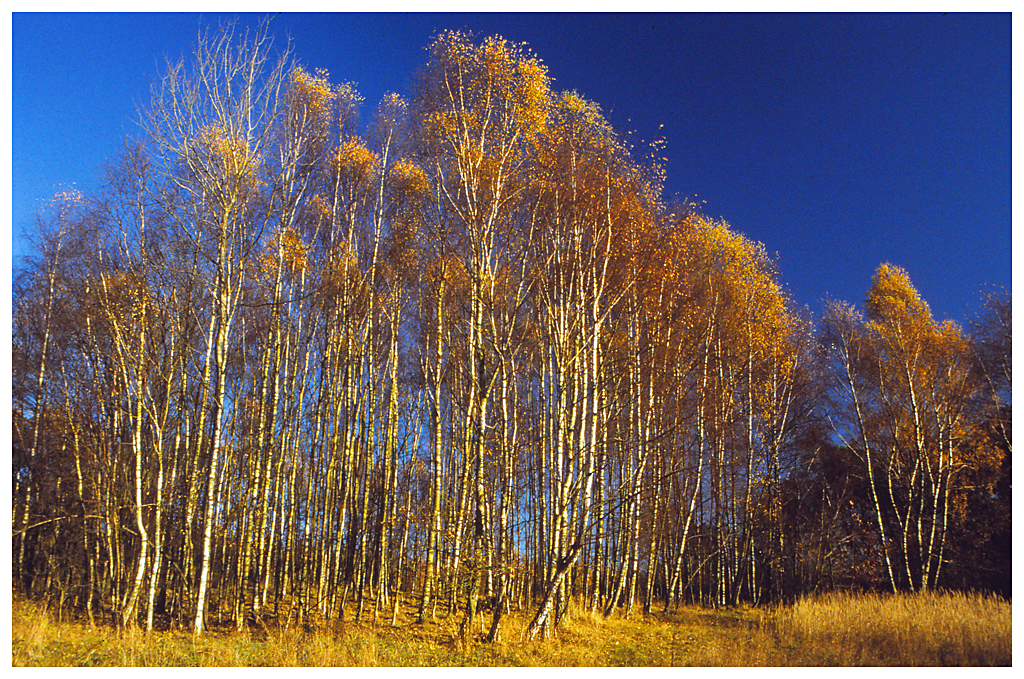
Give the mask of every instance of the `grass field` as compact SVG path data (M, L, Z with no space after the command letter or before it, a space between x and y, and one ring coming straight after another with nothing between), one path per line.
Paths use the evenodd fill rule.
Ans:
M579 614L551 640L523 643L520 638L528 617L525 613L506 616L502 641L493 644L473 643L465 647L457 640L458 616L426 623L370 626L348 623L312 631L276 629L210 633L198 638L186 632L145 632L89 626L79 622L59 622L35 604L14 598L12 626L12 665L17 666L760 666L1002 666L1011 665L1011 604L1000 599L956 594L925 594L893 596L832 594L775 608L714 610L691 607L627 620Z

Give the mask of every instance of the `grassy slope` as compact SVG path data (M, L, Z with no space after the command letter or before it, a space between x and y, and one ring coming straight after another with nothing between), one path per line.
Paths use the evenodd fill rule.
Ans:
M310 632L276 629L238 633L211 633L197 639L187 632L159 632L148 636L136 630L118 631L76 623L60 623L36 606L16 599L13 605L12 665L18 666L400 666L594 666L983 665L1011 665L1011 603L980 597L925 595L893 597L831 595L780 608L716 611L694 608L626 620L580 614L553 639L541 642L520 643L526 613L507 616L502 641L495 644L474 643L465 648L456 641L458 620L454 617L421 625L401 624L397 627L348 624Z

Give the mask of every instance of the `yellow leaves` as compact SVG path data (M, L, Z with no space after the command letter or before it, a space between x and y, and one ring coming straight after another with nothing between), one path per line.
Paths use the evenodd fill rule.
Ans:
M255 271L257 277L263 279L272 279L275 273L285 268L294 272L304 272L308 266L308 255L309 247L295 230L288 226L277 231L272 242L267 243L263 246L262 251L256 258Z
M297 271L304 271L307 265L307 257L308 247L294 229L286 228L279 234L279 247L282 261L288 266Z
M455 30L449 30L437 35L428 48L431 54L431 60L435 62L458 62L466 58L472 50L471 35Z
M596 122L600 116L600 111L598 106L593 102L587 100L582 97L575 91L561 92L559 103L564 110L582 117L588 121L592 122Z
M261 160L258 155L251 153L246 141L221 125L207 125L202 128L196 138L196 145L200 163L204 170L216 180L227 184L225 187L230 193L249 186L259 185L258 170Z
M697 228L706 244L710 264L721 273L727 276L752 279L760 279L759 282L764 282L762 272L758 271L759 247L731 229L730 225L724 221L712 221L702 217L697 224Z
M369 151L360 141L352 140L348 140L343 146L339 153L339 158L345 158L341 162L350 167L357 167L367 171L375 165L377 161L376 155Z
M701 216L697 216L692 219L694 225L692 246L694 255L701 261L700 267L714 274L720 293L729 295L760 319L778 316L786 309L785 298L777 282L774 266L761 245L732 230L727 222L709 220Z
M879 266L874 275L865 305L868 317L877 324L882 323L897 323L902 324L911 323L920 327L934 324L929 307L911 283L907 272L901 268L888 263L884 263Z
M335 94L329 81L327 72L322 69L318 69L313 76L300 67L296 67L289 75L289 81L290 93L294 102L305 108L313 118L324 119L330 114L331 102Z
M328 72L323 69L317 69L311 74L300 67L296 67L287 75L286 92L288 126L295 130L294 134L310 135L326 137L328 125L337 123L345 135L353 133L355 111L363 100L352 83L331 84ZM296 132L300 130L307 130L311 126L316 132Z
M479 59L486 72L488 79L497 87L507 86L514 76L516 56L515 48L498 35L486 38L479 50Z
M866 327L872 339L876 344L876 352L884 372L894 376L913 379L918 375L925 379L921 372L928 361L925 355L938 341L940 333L928 307L912 284L906 272L900 268L887 263L879 266L873 278L865 304L868 321Z
M761 374L771 374L782 380L793 373L802 349L801 344L808 331L805 323L791 307L791 301L779 285L774 264L761 246L731 229L726 222L709 219L695 211L668 225L672 229L660 243L643 289L662 287L670 292L666 301L656 298L647 301L650 316L670 313L694 343L714 346L714 360L721 362L726 374L740 374L749 368ZM773 384L751 388L764 409L777 395Z
M518 88L516 100L519 104L517 114L526 140L531 141L544 130L547 120L550 103L550 81L546 69L538 59L519 60L518 67Z
M309 200L309 205L314 215L321 219L330 215L332 211L331 205L328 202L321 194L316 194Z
M587 102L574 91L566 92L561 94L560 102L563 108L568 111L577 114L584 114L587 109Z
M459 112L451 110L442 110L432 112L427 119L429 128L437 135L454 142L456 142L461 133L462 129ZM470 113L463 113L461 119L469 125L472 121L473 115Z
M863 361L865 375L870 375L870 388L879 399L881 415L895 460L903 474L923 463L928 468L951 464L951 459L974 447L968 440L970 432L967 422L962 419L966 405L976 398L982 385L971 376L973 357L968 339L957 324L951 321L936 324L927 305L914 287L905 271L890 264L881 264L875 274L865 302L867 322L850 311L848 322L856 336L859 361Z
M594 154L606 157L624 153L625 148L618 143L610 125L605 119L598 104L583 97L575 91L560 92L550 114L551 122L556 129L552 135L563 138L557 141L567 141L571 139L574 144Z
M101 288L103 296L103 307L107 312L112 322L116 325L126 321L139 322L146 311L150 298L150 294L145 280L132 273L120 271L114 271L103 275Z
M515 139L528 143L544 129L550 100L549 78L545 67L537 58L527 55L523 46L496 36L486 38L480 45L474 45L470 35L450 30L438 36L430 47L432 58L427 71L433 78L426 83L438 93L433 99L434 109L428 116L429 125L450 143L458 144L467 142L481 149L484 155L504 154Z
M228 133L222 127L214 125L209 125L202 128L198 137L198 142L209 150L213 155L230 156L234 154L234 149L229 139Z
M372 152L358 139L352 137L337 148L332 159L335 171L352 182L359 183L369 180L375 172L378 161L377 155Z
M426 173L417 164L403 157L391 167L390 174L392 180L399 191L414 196L423 196L429 194L430 186Z

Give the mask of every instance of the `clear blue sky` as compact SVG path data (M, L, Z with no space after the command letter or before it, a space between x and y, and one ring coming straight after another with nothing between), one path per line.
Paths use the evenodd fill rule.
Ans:
M905 268L937 317L968 321L980 309L980 294L1011 283L1011 22L1009 14L393 14L281 14L270 24L281 43L290 35L299 61L308 68L327 68L333 81L355 81L370 110L387 90L405 94L433 33L452 27L527 43L548 66L556 89L574 89L600 104L616 128L641 140L667 139L667 193L704 200L704 209L779 255L783 282L797 301L818 315L825 295L861 303L876 265L887 260ZM56 190L73 184L86 193L97 187L104 162L116 153L123 135L138 134L136 105L145 105L164 58L191 52L199 22L215 27L221 14L32 14L13 14L12 224L14 258L25 252L19 234L33 225L32 214ZM256 23L255 15L240 15L242 25Z

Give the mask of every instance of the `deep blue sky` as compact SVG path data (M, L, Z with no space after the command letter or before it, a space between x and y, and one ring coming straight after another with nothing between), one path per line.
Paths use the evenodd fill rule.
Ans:
M524 42L547 64L556 89L573 89L599 103L617 129L632 132L637 140L667 139L667 193L699 199L710 216L720 217L779 256L783 285L817 316L826 295L861 303L876 265L885 260L904 267L938 318L969 321L980 308L980 293L1011 284L1011 22L1009 14L393 14L283 14L270 24L281 43L290 34L299 61L309 69L327 68L333 81L354 81L366 99L365 116L387 90L404 94L434 32L453 27ZM135 106L145 105L164 58L191 52L199 24L217 26L217 14L18 14L13 14L13 185L12 218L15 259L25 250L17 235L33 225L32 214L55 191L73 183L86 193L97 186L104 162L115 154L124 135L137 133ZM242 25L256 23L255 15L240 15Z

